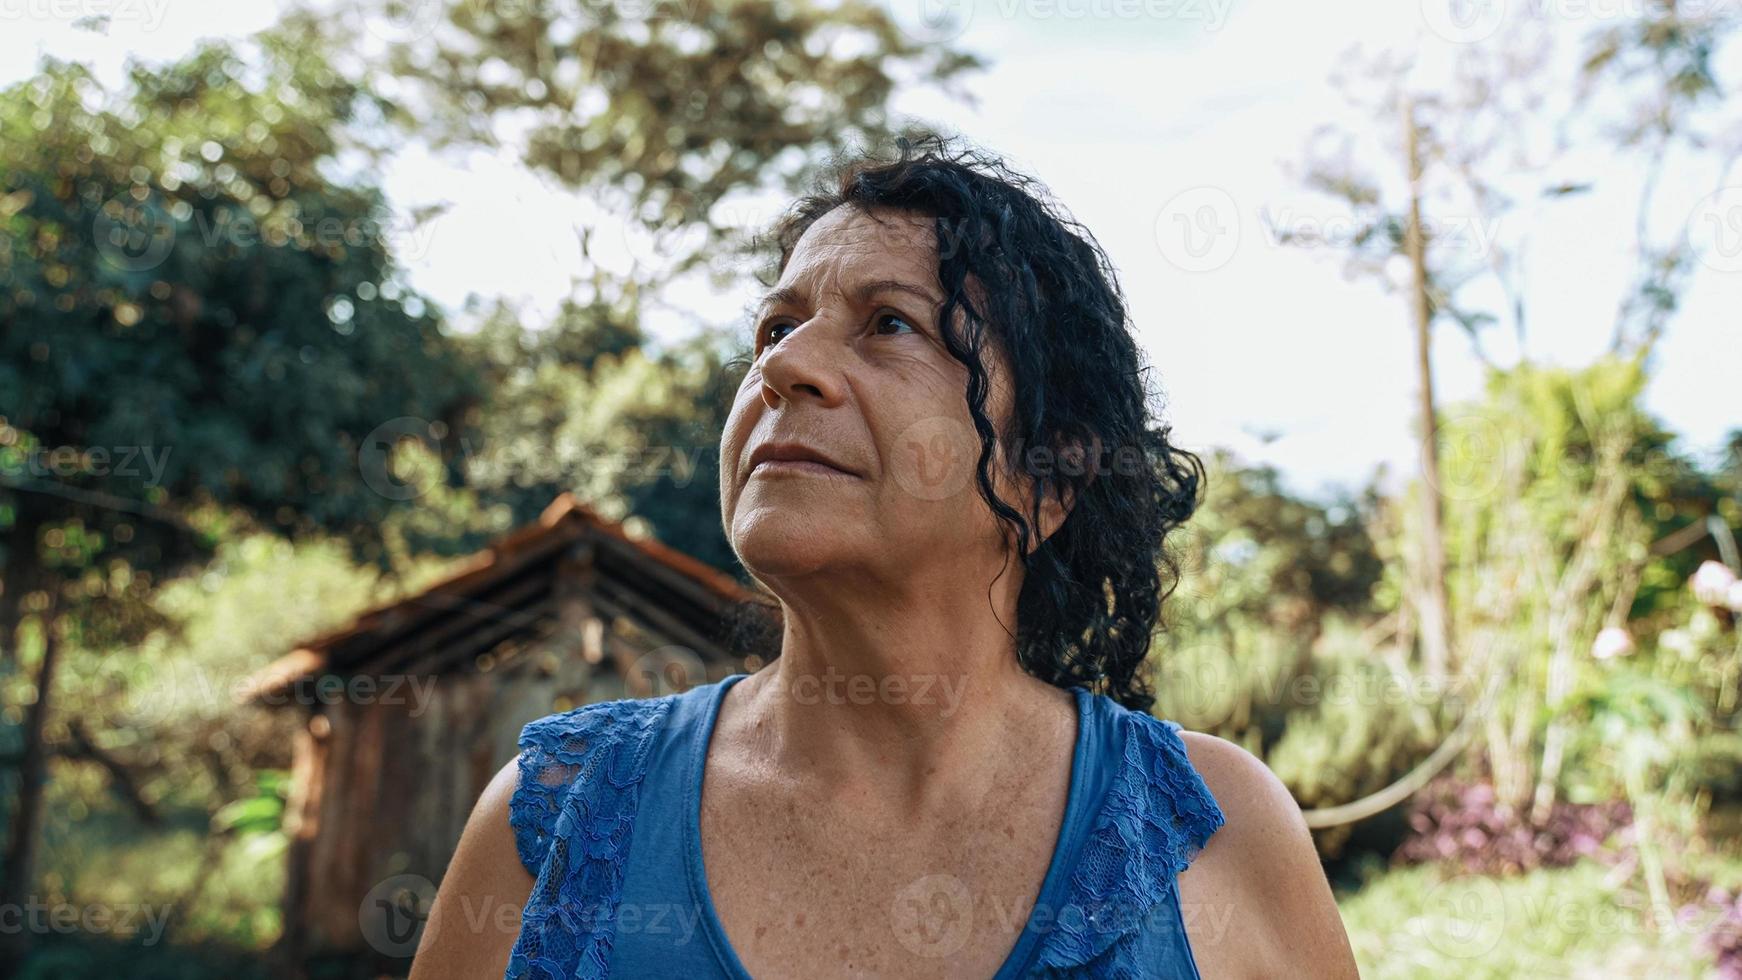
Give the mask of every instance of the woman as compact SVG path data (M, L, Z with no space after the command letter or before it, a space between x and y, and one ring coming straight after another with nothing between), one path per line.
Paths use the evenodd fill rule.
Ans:
M1151 717L1143 663L1174 571L1161 546L1195 507L1202 467L1159 427L1112 269L1093 239L999 163L926 137L891 163L856 161L776 226L778 282L755 314L754 355L720 440L724 528L744 566L779 600L779 655L763 668L671 696L594 704L527 725L517 759L499 772L476 806L432 908L412 977L686 976L691 977L949 976L1356 977L1353 957L1299 809L1273 773L1237 745Z

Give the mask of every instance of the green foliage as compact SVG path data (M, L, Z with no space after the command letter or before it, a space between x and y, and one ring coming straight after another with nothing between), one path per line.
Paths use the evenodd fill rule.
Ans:
M1405 670L1374 657L1361 623L1369 618L1381 566L1368 530L1375 503L1373 496L1322 504L1290 496L1271 467L1244 467L1227 453L1210 456L1205 501L1187 528L1178 555L1183 579L1166 609L1168 627L1157 638L1157 714L1234 741L1265 760L1305 807L1345 803L1388 782L1433 747L1435 691L1416 690Z
M737 566L721 527L718 492L718 441L737 381L718 345L705 337L675 350L657 351L646 345L635 326L635 309L598 303L585 307L569 305L552 325L536 331L523 328L509 309L497 307L476 336L466 338L468 352L491 382L491 397L474 412L470 427L479 443L467 446L466 482L486 500L508 506L516 523L532 520L559 492L572 491L609 518L642 523L666 543L721 568Z
M1666 592L1647 593L1642 585L1662 563L1653 560L1648 545L1683 512L1711 505L1710 480L1668 450L1670 438L1639 406L1646 378L1640 358L1606 358L1578 370L1530 365L1491 374L1484 400L1446 408L1442 427L1446 462L1441 490L1452 576L1453 617L1464 679L1505 676L1482 749L1504 797L1517 804L1569 779L1588 788L1595 779L1618 791L1618 771L1569 776L1568 769L1584 765L1578 746L1561 761L1546 747L1576 728L1577 711L1606 711L1616 725L1627 712L1666 707L1620 677L1604 674L1589 654L1599 629L1626 624L1629 611L1650 613L1678 600Z
M185 525L187 511L207 500L244 509L280 532L341 529L366 544L394 503L371 487L369 469L359 456L372 429L407 414L435 421L452 416L477 386L423 303L400 283L384 233L392 220L374 189L337 184L323 175L339 148L334 135L367 97L322 66L318 56L268 35L254 56L212 44L161 70L135 66L126 90L106 93L81 66L49 62L35 78L0 93L0 316L0 391L5 391L3 508L19 531L8 544L28 547L42 526L83 527L82 565L112 557L149 570L173 563L201 541Z
M162 933L162 945L218 944L257 955L279 937L283 925L279 901L285 881L284 834L275 832L213 836L203 811L171 811L161 827L146 827L111 806L103 806L75 822L52 822L45 830L44 850L40 860L40 898L44 903L137 910L134 923L141 933L130 936L120 932L85 938L135 944L150 938L152 928ZM57 795L49 801L57 811L69 801Z
M1712 967L1711 952L1701 945L1701 912L1667 930L1656 930L1640 907L1645 901L1633 882L1615 877L1604 864L1586 862L1568 868L1539 870L1518 877L1488 878L1427 865L1389 871L1367 878L1358 890L1341 898L1340 910L1364 979L1441 977L1504 980L1525 978L1704 976Z
M219 834L233 833L243 837L277 832L281 830L289 788L288 773L282 770L261 770L256 773L256 785L254 795L233 801L218 810L212 817L212 830Z

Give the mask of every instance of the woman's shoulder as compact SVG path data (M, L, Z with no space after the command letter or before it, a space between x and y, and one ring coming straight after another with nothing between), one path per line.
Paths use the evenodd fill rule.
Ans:
M1194 932L1192 942L1206 974L1245 971L1268 975L1285 970L1313 976L1347 976L1344 966L1352 961L1333 898L1302 812L1288 788L1259 757L1235 742L1163 721L1179 742L1194 773L1217 805L1216 832L1204 842L1189 874L1180 878L1181 901L1201 909L1226 910L1231 917L1224 928Z

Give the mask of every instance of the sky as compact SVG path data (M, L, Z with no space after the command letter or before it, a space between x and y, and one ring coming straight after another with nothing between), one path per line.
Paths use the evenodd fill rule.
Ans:
M1357 216L1304 189L1296 168L1316 127L1337 120L1375 141L1389 134L1354 114L1330 78L1351 45L1412 53L1417 84L1432 86L1461 44L1486 42L1520 12L1521 0L1348 0L1326 6L1289 0L888 0L892 16L918 40L954 42L991 62L966 81L973 105L921 87L900 92L894 111L960 134L1038 179L1107 249L1128 298L1133 322L1166 397L1166 418L1187 448L1229 447L1247 461L1274 464L1296 492L1320 495L1359 488L1383 463L1394 481L1417 466L1415 349L1407 297L1380 277L1346 277L1337 241ZM441 202L448 208L428 225L404 229L395 246L412 285L453 311L472 294L514 300L536 324L562 303L580 262L576 227L619 228L587 201L526 170L506 152L437 157L408 145L378 177L398 213ZM1489 240L1524 249L1532 305L1523 353L1537 361L1577 367L1602 354L1635 264L1632 248L1639 173L1628 160L1596 157L1566 161L1566 177L1592 180L1594 193L1527 205L1497 220L1459 216L1455 203L1436 220L1473 250ZM1742 423L1742 185L1697 163L1668 170L1651 213L1656 236L1690 235L1702 262L1658 350L1646 404L1694 452L1714 452L1725 431ZM281 11L270 0L0 0L0 85L26 78L42 53L85 62L112 84L130 55L156 61L180 56L202 36L240 36L270 25ZM761 288L752 279L719 293L698 278L676 285L647 319L654 335L673 340L705 324L735 323ZM1479 395L1484 369L1463 331L1437 323L1433 348L1436 392L1443 406ZM1569 37L1645 0L1531 0L1531 9ZM611 230L602 262L623 266L655 257L653 243ZM1501 324L1482 336L1488 358L1505 367L1521 356L1510 326ZM772 219L781 200L749 198L731 205L746 222ZM1277 240L1281 228L1320 233L1330 243L1306 248ZM73 21L100 12L111 16L106 35L78 30ZM1742 52L1725 50L1718 66L1742 78Z

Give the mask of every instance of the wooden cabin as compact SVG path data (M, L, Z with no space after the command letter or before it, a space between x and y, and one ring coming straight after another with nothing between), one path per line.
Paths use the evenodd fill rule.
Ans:
M290 840L281 953L295 965L331 957L408 962L416 943L386 901L425 912L467 818L487 782L517 751L517 736L527 721L597 700L664 694L762 665L758 659L738 660L725 648L726 612L754 596L727 574L652 540L636 540L565 493L533 524L492 543L456 573L419 594L363 614L345 628L311 640L255 675L252 700L300 712L286 820Z

